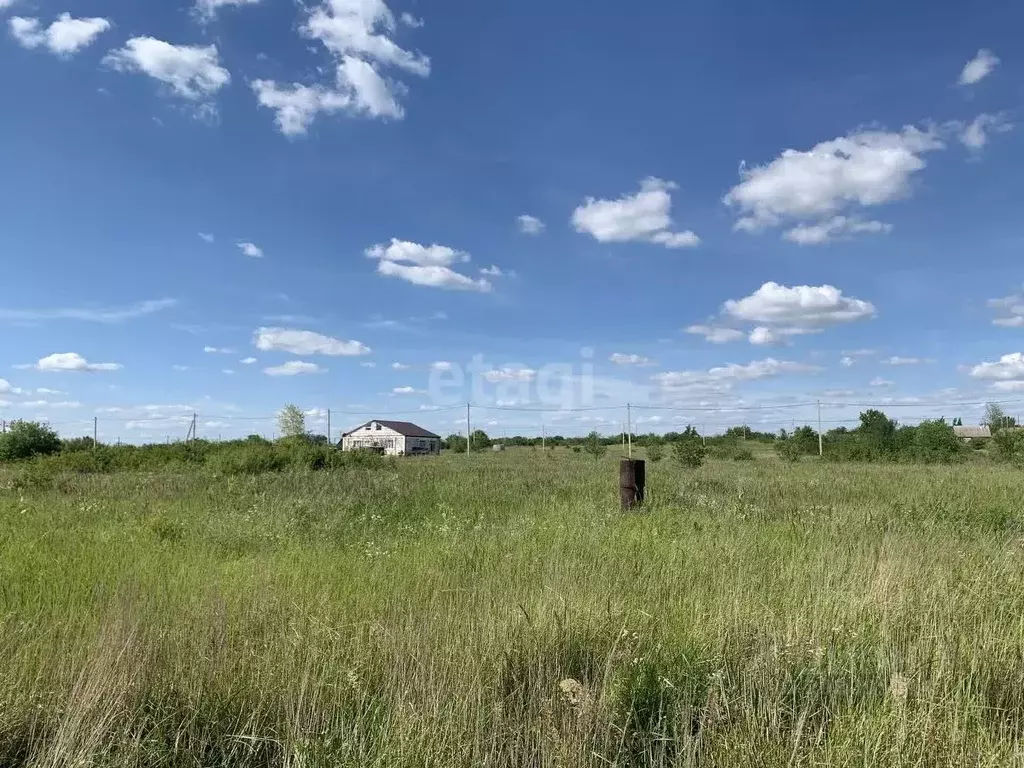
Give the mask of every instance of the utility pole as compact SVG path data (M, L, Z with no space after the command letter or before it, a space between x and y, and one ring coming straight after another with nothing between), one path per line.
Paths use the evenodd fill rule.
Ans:
M820 399L817 402L818 437L819 457L823 457L823 444L821 414L821 404Z
M197 415L194 411L193 415L192 426L192 441L195 442L197 441Z
M627 432L628 448L627 457L631 459L632 457L631 425L631 404L627 402Z
M328 444L330 445L332 441L331 428L331 410L327 408L327 432Z
M542 452L546 447L546 434L545 427L543 419L541 423L542 439Z
M92 448L95 452L98 438L98 419L95 415L94 417L93 443Z
M471 443L471 420L470 405L471 404L467 403L466 410L466 419L467 441L467 447L466 452L469 456L471 449L470 445Z
M701 430L702 446L706 447L706 424L701 424Z

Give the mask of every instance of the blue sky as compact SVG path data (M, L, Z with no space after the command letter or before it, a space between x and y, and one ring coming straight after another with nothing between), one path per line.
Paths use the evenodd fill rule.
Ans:
M0 300L0 418L46 418L68 435L87 431L96 415L106 439L144 440L183 435L195 410L202 436L273 432L272 416L285 401L302 405L317 430L328 407L337 430L376 414L399 413L446 434L457 429L459 402L480 405L473 421L493 432L538 431L540 415L502 408L589 408L543 416L550 432L617 431L630 401L644 430L692 422L716 427L744 421L771 429L816 418L820 398L826 424L854 419L861 403L877 403L905 422L936 415L975 417L984 399L1024 405L1024 306L1018 178L1024 151L1020 123L1024 66L1014 55L1024 9L1013 3L930 4L927 15L907 4L709 3L637 2L474 4L334 0L302 6L282 0L198 0L152 4L107 0L63 5L47 0L0 0L0 96L8 107L0 124L3 291Z

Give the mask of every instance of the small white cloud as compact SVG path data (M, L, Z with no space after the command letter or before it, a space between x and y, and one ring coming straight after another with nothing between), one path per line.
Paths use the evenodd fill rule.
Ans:
M101 34L111 28L111 22L104 18L73 18L67 13L63 13L48 28L42 28L38 19L34 18L15 17L9 20L9 27L12 35L23 47L31 49L44 46L54 54L67 57L90 45Z
M213 243L215 240L215 236L212 234L200 232L198 234L199 238L208 243Z
M986 49L980 49L974 58L971 59L963 68L958 81L958 85L972 85L979 82L991 73L1001 61L990 51Z
M301 355L320 354L330 356L359 356L369 354L372 350L361 342L353 340L342 340L311 331L270 327L257 329L254 340L255 347L263 351L278 351Z
M377 244L365 250L365 255L369 258L379 260L377 271L384 276L398 278L417 285L446 289L489 292L493 289L491 283L483 278L475 280L452 269L452 265L469 261L470 254L437 244L426 246L414 242L404 241L393 238L389 245Z
M925 364L934 362L934 360L925 358L909 357L893 356L881 361L884 364L894 366L909 366Z
M242 365L251 365L257 363L257 358L253 357L247 357L239 361Z
M272 367L265 368L263 372L267 375L276 377L323 373L327 370L316 364L302 361L290 361L281 365Z
M394 362L391 364L391 368L396 371L403 371L410 370L411 366L398 362Z
M869 382L869 386L873 388L885 388L893 386L893 381L885 379L881 377L876 377Z
M706 341L717 344L727 343L737 341L743 339L745 335L742 331L736 329L711 325L691 325L685 329L686 333L693 335L699 335L704 337Z
M14 5L18 0L0 0L0 11L6 10Z
M203 428L208 429L220 429L229 427L230 425L228 422L220 420L211 420L203 423Z
M211 98L231 81L231 74L220 65L218 50L215 45L200 46L175 45L150 37L137 37L128 40L123 48L111 52L104 58L104 63L117 71L144 74L168 86L174 95L190 101L203 101Z
M233 369L225 368L226 369L222 369L222 373L228 375L232 375L236 373Z
M21 394L25 391L20 388L13 387L7 380L0 378L0 393L5 394Z
M849 356L844 356L839 361L841 366L846 368L852 367L855 363L854 358Z
M235 350L228 348L220 348L212 346L206 346L203 348L204 353L215 354L236 354Z
M958 137L962 144L972 150L977 151L982 149L988 143L991 133L1003 133L1012 130L1014 126L1001 114L979 114L970 124L952 124L958 131Z
M453 370L453 364L448 361L436 361L431 364L431 369L435 371L441 372L445 372Z
M424 26L424 20L414 17L410 12L403 12L400 17L401 22L406 26L412 28L420 28Z
M512 278L516 277L516 272L509 270L503 270L494 264L489 267L481 268L480 270L480 274L485 276L497 278Z
M35 393L39 395L54 396L65 395L66 393L62 391L46 388L36 388ZM2 384L0 382L0 391L3 391Z
M324 83L279 85L276 81L262 80L252 83L260 105L276 111L276 121L281 132L291 136L304 134L318 113L342 111L374 118L402 119L405 112L398 99L406 93L406 85L383 73L391 67L419 77L427 77L430 72L430 60L426 56L400 47L391 37L397 26L395 17L383 0L356 2L349 0L329 0L321 4L307 8L308 17L299 30L303 36L320 42L334 58L333 79ZM422 27L422 22L406 14L400 17L406 27Z
M245 256L252 258L262 258L264 254L263 250L258 246L250 242L238 242L237 246Z
M392 388L392 394L401 395L422 394L423 391L410 386L403 386L399 387Z
M818 245L862 233L885 234L891 231L891 225L877 221L863 221L854 217L836 216L830 219L813 224L801 224L787 231L782 235L785 239L800 245Z
M800 329L778 328L771 328L764 326L758 326L753 329L748 336L748 340L752 345L763 346L779 346L788 343L788 336L797 335L802 331Z
M673 222L671 215L671 191L678 187L674 183L651 177L642 181L640 191L633 195L625 195L615 200L606 200L589 197L574 211L571 221L577 232L588 234L601 243L648 242L659 244L669 248L693 247L699 244L700 238L692 231L672 232Z
M224 7L254 5L260 2L260 0L196 0L195 11L201 20L206 21L210 21L216 16L219 9Z
M120 370L123 366L116 363L90 363L83 357L76 353L55 353L41 359L32 367L40 371L53 372L92 372Z
M654 364L652 360L641 355L620 353L617 352L610 355L609 360L613 364L621 366L649 366Z
M491 383L514 382L528 382L533 381L536 375L536 371L528 368L510 366L499 369L493 369L483 373L483 378Z
M784 326L790 329L790 335L800 329L806 331L873 317L876 309L870 302L844 296L840 290L830 285L789 287L768 281L750 296L737 300L727 300L723 306L723 314L738 320L774 326Z
M366 368L376 368L376 362L367 361L365 362L360 363L360 366Z
M179 371L187 371L190 369L189 366L177 364L171 365L172 370Z
M518 228L522 233L530 235L539 235L545 230L546 226L543 221L536 217L528 214L524 214L517 217Z

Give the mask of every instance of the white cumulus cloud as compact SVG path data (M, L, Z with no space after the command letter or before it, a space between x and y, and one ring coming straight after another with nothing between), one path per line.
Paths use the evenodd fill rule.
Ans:
M894 366L909 366L925 364L934 362L933 360L925 358L911 357L893 356L881 361L884 364Z
M202 46L176 45L151 37L136 37L128 40L123 48L112 51L105 57L104 62L117 71L144 74L166 85L174 95L190 101L206 101L231 82L231 75L220 63L218 51L216 45Z
M99 17L85 18L73 18L69 13L63 13L45 29L37 18L14 17L8 21L11 33L23 47L32 48L44 46L53 53L60 56L71 56L92 43L104 32L110 29L112 25L108 19Z
M639 192L612 200L589 198L573 212L572 223L577 232L589 234L601 243L648 242L659 244L669 248L695 247L700 243L700 239L693 231L672 232L673 223L671 212L671 191L678 187L674 183L651 177L642 181Z
M958 82L959 85L971 85L975 84L983 79L993 71L1000 61L992 52L986 49L980 49L974 58L966 63L961 72Z
M1024 381L1024 354L1016 352L1001 356L999 360L994 362L982 362L972 367L969 372L971 377L997 382L1013 382ZM1004 385L1002 389L1008 389Z
M266 368L262 371L267 375L277 377L322 373L327 370L314 363L302 361L290 361L280 365Z
M369 354L372 350L361 342L353 340L342 340L311 331L271 327L262 327L255 332L254 345L262 351L278 351L301 355L320 354L330 356L359 356Z
M279 131L290 136L303 135L318 113L343 111L373 118L403 119L405 110L398 101L406 92L405 84L385 74L391 69L422 78L429 76L431 67L427 56L402 47L394 41L398 26L394 15L383 0L326 0L320 4L308 8L305 22L300 28L301 35L321 43L334 59L333 79L311 85L296 83L281 85L271 80L256 80L252 85L261 106L274 110ZM406 28L415 29L423 23L405 13L401 18Z
M807 331L831 325L859 320L874 316L875 308L870 302L844 296L841 290L829 285L789 287L772 282L767 282L751 295L737 300L727 300L723 306L723 314L735 319L766 325L775 325Z
M366 249L365 255L369 258L378 260L377 273L387 277L394 277L416 285L446 289L482 292L489 292L494 288L486 278L473 279L453 269L453 265L470 261L469 254L446 246L435 244L428 246L393 238L389 244L376 244Z
M844 234L885 231L881 222L862 222L854 216L836 217L846 211L881 205L910 196L912 176L927 166L923 157L928 152L943 149L945 145L935 131L906 127L901 132L863 131L820 143L806 151L789 149L767 164L750 168L741 165L741 180L722 200L741 214L734 229L755 232L789 223L796 224L788 233L789 238L805 244L828 241L832 229Z
M117 363L90 363L82 356L76 353L55 353L40 359L33 367L39 371L52 372L92 372L120 370L123 366Z

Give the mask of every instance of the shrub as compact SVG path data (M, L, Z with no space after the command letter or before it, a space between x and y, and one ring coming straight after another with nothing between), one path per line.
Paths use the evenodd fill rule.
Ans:
M607 447L602 441L599 434L594 430L584 439L583 446L583 450L597 459L603 456L607 452Z
M963 459L967 449L962 440L957 437L952 427L946 423L943 419L922 421L915 429L913 453L913 458L930 463L949 463Z
M788 438L783 440L777 440L775 443L775 449L780 458L786 461L793 462L799 461L804 454L803 446L797 441L792 438Z
M253 475L268 472L276 472L285 469L289 462L288 453L282 450L278 450L272 445L246 444L248 445L234 445L220 450L211 456L208 465L216 472L227 475Z
M49 427L37 422L21 421L13 421L5 433L0 434L0 461L9 461L22 460L38 456L54 454L61 450L61 442L55 431Z
M683 466L689 468L699 468L704 462L706 455L706 449L701 443L693 439L683 439L674 443L673 448L673 454L676 461Z
M659 443L652 443L646 447L646 458L653 462L659 462L663 457L664 453L662 445Z
M88 451L93 450L94 446L93 438L86 436L67 439L62 441L61 450L64 453L70 453Z
M735 461L754 461L754 454L749 448L736 448L732 453L731 458Z
M1013 429L1002 429L997 432L992 440L997 458L1004 461L1017 462L1024 460L1024 431Z

